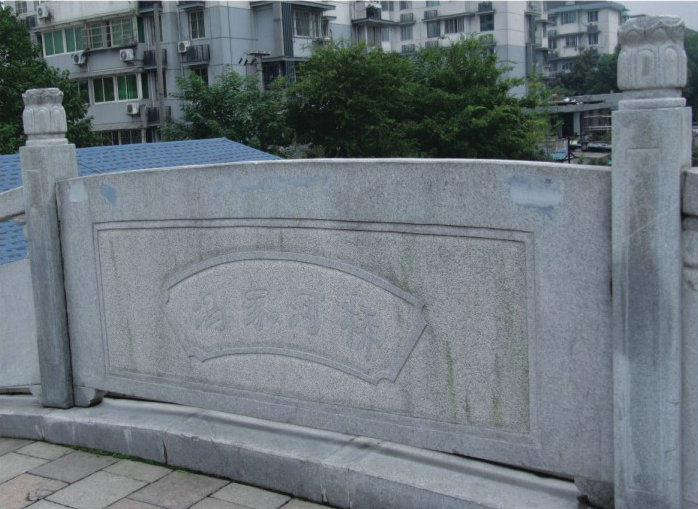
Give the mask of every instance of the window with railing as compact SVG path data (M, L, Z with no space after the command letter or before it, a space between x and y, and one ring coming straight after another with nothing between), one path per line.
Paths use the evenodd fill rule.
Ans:
M197 39L204 38L206 33L205 30L204 13L204 9L197 9L189 12L188 16L189 20L190 38L193 39Z
M577 45L577 36L575 35L569 35L565 37L565 47L576 47Z
M412 24L407 26L402 26L400 31L401 35L401 39L402 41L409 40L413 39L413 28Z
M433 40L435 41L426 41L424 45L426 49L427 48L435 48L439 47L439 41L437 40Z
M318 37L322 36L321 27L321 19L320 12L310 9L297 8L293 10L294 24L294 35L301 37Z
M589 11L587 14L587 18L588 22L598 22L598 16L599 12L596 10L592 11Z
M413 22L414 20L414 13L410 12L411 13L404 13L400 14L400 22Z
M123 17L110 20L88 23L84 32L85 47L92 49L97 49L132 45L136 43L134 31L133 17Z
M597 33L593 34L588 34L588 44L591 45L598 45L599 43L599 34Z
M457 33L461 33L465 31L465 17L459 17L458 18L446 19L444 22L444 32L447 34Z
M424 19L432 19L437 17L438 15L438 11L436 10L429 10L424 12Z
M415 45L416 44L405 44L401 46L401 52L404 53L414 53L416 48Z

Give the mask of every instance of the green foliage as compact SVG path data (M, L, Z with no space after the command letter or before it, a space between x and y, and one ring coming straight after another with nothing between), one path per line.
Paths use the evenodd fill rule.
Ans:
M77 85L69 80L67 72L61 73L56 69L48 66L40 56L39 48L31 42L26 27L8 7L0 9L0 153L15 153L25 141L22 125L22 114L24 107L21 95L29 88L55 87L59 88L64 92L63 104L66 111L68 126L67 138L78 146L87 146L99 143L100 137L91 131L91 119L86 117L87 107L80 95Z
M547 118L539 109L546 94L541 82L535 79L528 83L529 94L522 98L512 96L512 88L524 85L523 80L507 78L496 56L489 51L491 38L465 38L451 47L424 49L409 57L364 46L337 43L317 48L307 62L299 65L296 81L290 84L278 79L266 92L261 92L255 77L242 77L230 69L209 86L193 73L179 81L180 97L183 101L183 122L168 122L161 130L164 139L204 138L224 136L236 141L291 157L402 157L417 156L539 159L537 147L549 130Z
M464 38L451 46L425 49L417 53L413 61L413 78L416 84L412 99L414 136L419 142L421 155L433 157L452 157L534 159L541 157L536 147L544 139L547 129L547 118L537 111L545 96L540 81L532 79L529 84L529 93L523 98L516 98L511 93L512 89L524 85L524 80L504 77L507 68L499 66L498 57L487 50L491 41L487 38Z
M606 54L600 55L593 49L586 50L576 57L571 71L560 73L554 84L564 89L567 95L605 94L619 91L617 84L617 64L620 47L618 46L613 54Z
M540 82L533 80L530 94L524 98L516 98L510 93L514 87L523 85L523 80L505 78L506 68L501 67L496 56L489 51L491 38L465 38L449 47L422 49L410 58L363 46L332 45L318 50L299 68L297 81L289 88L291 126L295 129L299 142L323 146L327 157L377 157L406 156L503 158L540 158L536 148L547 132L547 119L535 109L541 103Z
M161 135L164 140L197 139L223 137L264 150L284 142L289 133L285 120L285 87L281 80L263 94L258 87L258 78L254 76L243 77L231 69L218 76L213 84L207 84L198 76L191 72L186 77L178 79L179 93L175 95L182 100L183 121L170 121L161 126Z
M301 143L310 143L324 147L324 155L332 157L383 157L416 155L416 143L408 137L408 118L413 86L410 80L411 68L410 61L400 55L367 48L362 45L351 45L335 44L317 49L308 61L300 65L296 82L289 88L289 122Z

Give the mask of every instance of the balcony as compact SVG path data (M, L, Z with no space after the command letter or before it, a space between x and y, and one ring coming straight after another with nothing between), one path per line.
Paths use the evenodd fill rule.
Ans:
M592 24L594 25L590 24L587 27L587 33L590 34L596 34L600 32L598 25Z
M160 108L158 107L146 107L146 120L149 125L161 123ZM165 119L171 119L171 106L165 106Z
M200 45L193 45L188 48L185 52L181 54L181 59L183 63L191 64L207 62L210 60L210 46L207 44Z
M156 50L145 50L143 56L143 64L144 68L152 68L157 67L156 56ZM167 66L167 50L162 48L162 66L165 67Z

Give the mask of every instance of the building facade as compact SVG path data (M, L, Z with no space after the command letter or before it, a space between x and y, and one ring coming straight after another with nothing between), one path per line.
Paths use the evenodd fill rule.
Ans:
M487 34L492 36L492 50L511 67L510 75L523 78L534 72L542 76L562 69L586 46L596 47L600 52L613 52L622 6L611 2L563 6L564 2L521 1L504 2L450 1L267 1L121 1L110 2L44 1L6 1L23 18L49 65L68 71L83 92L95 130L103 132L110 144L157 141L160 122L169 115L177 119L181 114L177 97L177 78L193 71L209 83L230 67L242 75L258 75L262 87L278 75L294 75L297 63L308 58L314 47L332 40L359 41L391 51L409 53L420 47L448 45L466 35Z

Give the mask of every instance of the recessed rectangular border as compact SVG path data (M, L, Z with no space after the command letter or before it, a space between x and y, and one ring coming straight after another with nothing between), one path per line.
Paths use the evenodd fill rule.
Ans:
M482 440L521 445L527 448L541 449L541 444L535 390L537 386L536 295L537 282L534 259L534 232L489 228L443 225L301 219L209 219L96 222L92 224L93 245L102 335L101 339L104 375L97 389L128 394L127 387L132 387L131 393L135 396L183 404L197 405L197 394L211 393L220 395L225 400L225 404L209 406L214 410L237 412L254 417L276 420L273 416L283 409L291 416L287 421L296 424L314 426L302 414L315 415L324 422L335 422L339 425L319 426L329 430L353 433L344 424L348 418L380 427L407 430L419 428L422 432L471 437ZM186 382L172 378L152 376L124 371L111 371L108 355L108 341L99 249L99 232L114 230L139 230L177 228L232 228L236 227L303 229L395 233L500 240L520 242L525 246L528 358L529 388L529 433L521 433L467 425L449 423L398 414L318 402L200 383ZM176 402L171 398L158 397L160 387L177 387L183 394ZM378 438L392 439L381 434L367 433ZM356 434L363 434L363 427L357 426Z

